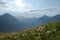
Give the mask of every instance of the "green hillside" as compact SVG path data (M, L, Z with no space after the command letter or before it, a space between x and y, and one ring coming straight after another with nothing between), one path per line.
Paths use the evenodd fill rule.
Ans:
M21 31L22 32L18 32L6 33L0 33L0 40L60 40L60 20L59 22L55 22L47 24L46 24L33 28Z

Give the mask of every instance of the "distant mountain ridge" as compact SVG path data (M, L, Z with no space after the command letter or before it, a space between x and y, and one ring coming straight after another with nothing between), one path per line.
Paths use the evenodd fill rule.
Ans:
M30 25L24 22L19 20L13 16L7 13L5 14L1 16L0 17L0 32L7 32L14 31L18 31L22 29L26 28Z
M52 17L47 16L45 15L40 18L37 19L38 24L43 24L56 21L60 21L60 15L58 14Z
M45 15L39 18L26 18L22 17L22 21L24 21L29 24L33 26L35 26L47 23L60 20L60 14L58 14L52 17L48 17L50 16ZM20 20L20 18L18 16L17 18Z
M54 21L60 20L60 15L58 14L53 17L52 18L53 22Z
M0 32L8 32L19 31L26 28L30 28L33 27L44 24L55 21L59 21L60 19L60 15L58 14L52 17L47 16L45 15L39 18L30 18L18 17L20 18L16 17L15 17L11 15L8 13L5 14L1 16L0 17Z

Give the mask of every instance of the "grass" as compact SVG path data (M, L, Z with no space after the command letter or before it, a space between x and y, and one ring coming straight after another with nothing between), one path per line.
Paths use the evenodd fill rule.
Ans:
M0 40L60 40L60 21L58 22L54 22L46 24L33 28L24 30L20 32L16 32L8 33L0 33Z

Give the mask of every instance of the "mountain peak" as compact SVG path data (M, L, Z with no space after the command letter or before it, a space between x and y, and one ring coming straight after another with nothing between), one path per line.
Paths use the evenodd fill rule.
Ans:
M60 14L58 14L53 17L60 17Z
M2 16L13 16L11 14L7 13L6 13Z
M49 16L45 15L40 18L51 18Z
M46 15L43 15L45 16L41 16L44 17L50 17Z

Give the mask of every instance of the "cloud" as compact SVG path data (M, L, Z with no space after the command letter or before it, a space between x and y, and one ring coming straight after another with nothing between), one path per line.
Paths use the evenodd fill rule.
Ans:
M25 3L21 0L4 0L0 1L0 8L3 8L7 10L12 10L13 12L13 10L17 11L20 10L18 11L22 10L22 11L30 9L32 6L30 3Z
M47 11L46 10L43 11L38 11L38 12L37 11L34 11L35 12L21 13L21 11L29 11L29 10L40 10L40 9L48 9L48 8L53 8L57 6L60 8L60 1L57 1L57 0L26 0L24 1L24 0L0 0L0 13L7 12L7 11L10 12L11 14L17 14L18 13L18 14L21 14L26 16L32 17L32 16L35 16L38 17L43 15L49 15L49 16L53 16L53 15L58 14L57 12L59 12L60 13L60 9L58 11L53 11L53 10L51 11L51 10ZM11 13L11 11L15 12L15 13ZM18 12L15 11L18 11ZM19 13L18 13L19 12Z
M24 10L28 9L33 6L29 3L25 3L21 0L17 0L13 3L15 3L19 9Z

